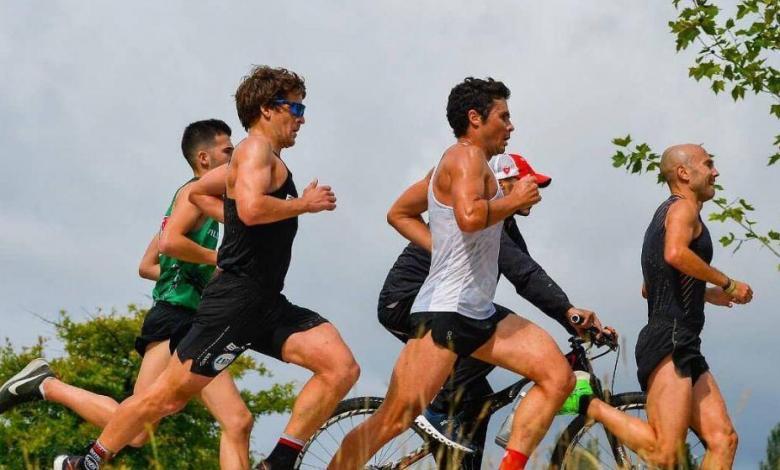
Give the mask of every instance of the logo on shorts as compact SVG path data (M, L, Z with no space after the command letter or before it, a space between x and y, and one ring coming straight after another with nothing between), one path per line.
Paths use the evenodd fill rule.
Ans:
M215 371L220 371L224 369L232 363L237 356L232 353L226 353L218 356L214 359L212 366Z

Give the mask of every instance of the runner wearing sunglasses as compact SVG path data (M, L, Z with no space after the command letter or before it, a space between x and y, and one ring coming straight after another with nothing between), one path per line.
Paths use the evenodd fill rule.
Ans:
M294 305L281 293L291 258L292 245L297 231L299 214L335 210L336 198L330 187L318 185L316 179L307 186L299 198L291 173L281 158L281 151L295 144L298 131L304 123L302 101L305 96L305 86L302 78L286 69L258 66L241 82L235 95L239 119L249 135L237 147L226 171L224 208L225 236L218 255L219 274L208 284L189 333L181 340L167 368L149 390L124 402L85 457L60 457L61 468L97 469L103 461L122 449L145 426L179 410L248 348L281 360L302 366L315 374L302 388L294 404L290 419L275 448L257 468L268 470L292 469L303 443L318 429L358 378L359 368L335 327L316 312Z

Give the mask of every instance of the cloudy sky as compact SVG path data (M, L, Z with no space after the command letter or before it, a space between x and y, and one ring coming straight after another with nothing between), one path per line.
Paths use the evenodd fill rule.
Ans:
M579 306L592 308L624 335L627 350L618 370L619 389L637 389L632 347L647 314L639 294L641 237L654 209L667 195L650 177L628 176L610 166L611 138L628 132L659 150L672 143L704 142L715 155L728 196L741 195L754 203L765 228L780 226L776 168L764 167L778 123L768 116L766 99L752 96L738 105L686 77L693 54L677 54L666 23L676 15L669 2L578 1L407 2L342 0L331 2L135 2L121 5L92 2L0 2L0 132L5 170L0 173L0 334L19 347L53 331L32 313L51 319L64 308L80 319L100 307L121 309L128 303L149 304L151 284L136 277L138 261L176 187L190 175L178 148L182 129L191 121L216 116L233 126L235 143L243 137L231 95L252 63L285 66L303 74L307 83L307 121L295 147L283 153L300 186L315 176L334 187L340 202L336 212L302 217L285 293L295 302L322 312L338 326L364 370L354 395L383 394L399 344L375 322L376 299L386 272L405 243L385 222L385 211L402 189L428 171L452 140L443 112L450 87L468 75L502 79L513 90L510 105L516 129L509 145L554 179L531 218L520 222L533 254ZM754 468L763 455L768 432L780 419L776 397L780 382L773 356L780 289L776 258L754 246L745 246L736 256L718 246L713 265L754 286L754 303L733 309L709 309L703 349L720 383L741 438L737 468ZM502 283L497 299L549 328L563 348L566 336ZM255 425L253 450L267 453L283 426L284 418L267 418ZM305 380L305 373L269 359L278 380ZM727 233L728 227L711 223L714 237ZM510 374L496 373L495 385L509 383ZM54 344L49 355L61 353Z

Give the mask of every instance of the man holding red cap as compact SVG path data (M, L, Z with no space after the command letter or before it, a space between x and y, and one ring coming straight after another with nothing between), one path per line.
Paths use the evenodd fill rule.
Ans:
M467 415L458 410L463 403L480 400L494 392L486 378L495 366L471 357L458 358L450 378L433 401L417 419L417 423L442 442L446 442L448 449L458 449L461 455L452 451L438 458L440 468L449 468L456 461L463 470L480 469L488 422L477 415ZM531 256L513 216L504 220L498 260L499 273L512 283L518 294L559 323L569 332L583 331L582 326L570 324L569 318L576 313L587 320L587 326L601 326L594 312L573 307L564 291L557 284ZM388 274L379 297L378 316L380 323L391 333L403 342L408 340L412 329L410 315L412 304L428 274L431 262L430 247L423 248L410 242L402 252ZM552 179L548 176L537 173L522 156L514 154L500 154L492 158L489 164L504 193L510 193L514 184L527 175L532 176L539 187L548 187ZM402 199L390 211L388 218L391 223L397 223L405 217L414 217L413 210L403 205ZM495 441L505 448L510 428L505 424ZM505 307L495 304L497 314L504 317L512 312ZM526 216L530 214L530 207L517 211L518 215Z

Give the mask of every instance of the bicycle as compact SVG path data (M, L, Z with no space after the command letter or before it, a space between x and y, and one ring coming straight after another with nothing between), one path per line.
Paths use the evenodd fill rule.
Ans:
M557 438L549 462L550 468L562 470L581 469L632 469L649 468L644 462L599 423L587 421L584 415L576 415ZM318 469L325 468L346 434L381 405L383 397L357 397L342 401L329 419L304 446L296 463L295 469ZM376 453L366 468L374 470L392 470L438 468L434 458L442 445L468 451L457 443L439 441L415 420L411 428L391 441ZM605 395L601 382L594 374L591 362L612 352L616 352L615 370L619 355L619 346L615 340L606 336L596 341L595 335L591 335L591 340L586 348L586 341L577 337L568 338L572 350L565 355L573 369L585 371L591 375L595 396L603 400L606 396L609 403L620 410L638 415L646 420L643 411L645 407L646 395L642 392L629 392ZM526 394L522 391L533 382L529 379L522 378L516 382L478 401L462 404L458 413L478 413L484 420ZM704 444L691 428L687 438L687 468L698 468L706 448ZM598 350L604 346L608 349L589 358L589 353L594 347Z

